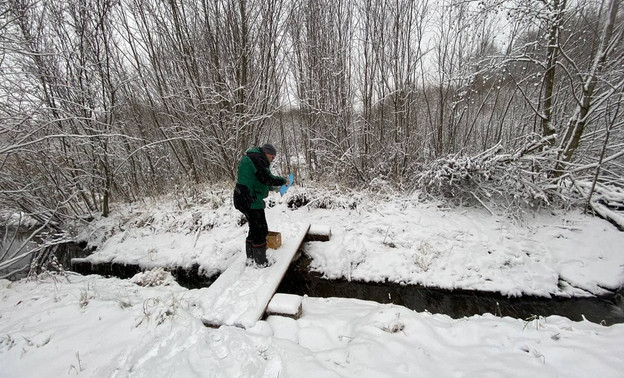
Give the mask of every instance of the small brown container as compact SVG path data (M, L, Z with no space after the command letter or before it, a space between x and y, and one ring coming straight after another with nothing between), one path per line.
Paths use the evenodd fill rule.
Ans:
M279 249L282 243L281 236L281 232L269 231L268 235L267 236L267 247L271 249Z

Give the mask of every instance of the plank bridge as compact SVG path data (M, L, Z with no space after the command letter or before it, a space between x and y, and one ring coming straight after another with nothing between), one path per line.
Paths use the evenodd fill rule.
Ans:
M276 250L267 250L267 257L272 264L265 268L259 268L255 266L247 266L245 253L240 254L236 259L217 279L214 283L207 288L200 290L197 297L204 310L202 321L206 326L217 327L224 325L231 325L243 328L253 327L263 316L268 306L296 253L304 240L329 240L331 232L328 227L301 224L293 225L282 231L282 246Z

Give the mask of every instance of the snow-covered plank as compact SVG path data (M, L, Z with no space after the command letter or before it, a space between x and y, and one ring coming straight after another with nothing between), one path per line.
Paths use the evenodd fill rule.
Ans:
M326 225L311 225L305 238L306 241L329 241L331 237L331 230L330 226Z
M273 262L271 266L264 268L258 268L254 266L246 266L246 257L243 251L227 270L223 272L211 286L198 292L198 298L204 310L203 323L208 326L234 325L243 328L253 327L258 320L260 320L266 309L269 302L275 293L292 260L308 231L310 224L291 224L281 231L283 245L278 250L267 250L267 258Z
M303 297L298 295L290 294L286 294L276 293L270 301L266 310L267 315L274 315L290 317L296 319L300 317L302 313L302 303Z

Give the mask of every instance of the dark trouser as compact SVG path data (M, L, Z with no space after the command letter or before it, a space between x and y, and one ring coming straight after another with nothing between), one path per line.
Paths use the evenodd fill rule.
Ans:
M260 246L265 245L268 232L268 227L265 215L264 209L248 209L243 213L247 219L249 226L249 232L247 238L249 240L251 240L254 246Z

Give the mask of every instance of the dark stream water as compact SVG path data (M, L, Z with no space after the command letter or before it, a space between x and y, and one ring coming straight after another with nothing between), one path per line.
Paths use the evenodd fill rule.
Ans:
M16 240L18 243L14 244L9 247L9 254L13 254L16 249L18 255L22 254L26 254L23 258L19 259L15 264L5 269L0 269L0 277L16 271L18 272L13 274L8 279L17 280L27 277L29 273L29 269L32 262L39 252L29 253L27 252L34 250L38 245L34 242L29 242L22 246L21 245L25 238ZM64 243L56 246L53 253L56 257L58 262L63 269L71 270L71 260L74 258L85 257L91 254L82 247L74 243Z
M426 311L448 315L454 318L468 317L473 315L489 313L499 316L508 316L516 318L527 319L538 316L560 315L576 321L586 320L607 325L624 322L624 307L621 301L622 293L607 297L569 298L548 298L527 296L510 298L497 293L462 290L450 290L413 285L403 285L391 283L379 283L324 279L318 274L307 269L306 256L291 267L278 289L278 292L316 297L335 297L354 298L382 303L391 303L403 306L416 311Z
M32 260L32 255L26 255L20 258L18 256L26 253L35 248L36 244L33 242L28 242L22 246L22 240L17 240L13 243L6 242L8 243L0 245L0 257L5 256L5 258L1 261L6 261L10 259L18 259L12 265L3 269L0 267L0 277L4 277L10 275L10 279L20 279L26 277L28 274L28 268ZM0 234L0 238L4 238L4 235Z
M621 292L605 297L571 298L557 298L527 297L511 298L495 293L460 290L449 290L411 285L402 285L391 283L377 283L324 279L317 273L308 270L310 259L303 253L301 257L292 263L277 292L315 297L337 297L352 298L401 305L413 310L445 314L455 318L469 317L478 314L490 313L499 316L508 316L527 320L535 316L561 315L575 321L586 320L607 325L624 322L624 306ZM129 278L142 270L139 266L114 263L92 265L87 262L73 262L71 269L82 274L97 274L122 278ZM189 288L208 287L218 276L206 277L199 274L199 265L188 268L177 268L171 272L180 285Z

